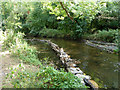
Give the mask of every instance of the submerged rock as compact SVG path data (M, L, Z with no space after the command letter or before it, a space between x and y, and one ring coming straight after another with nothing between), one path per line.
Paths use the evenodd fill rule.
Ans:
M75 66L77 65L72 62L66 62L66 66L69 68L70 67L77 67Z
M88 85L91 86L89 87L94 89L92 90L98 90L99 87L97 83L93 80L88 79L84 78L84 80L87 86Z
M76 67L72 68L74 67L69 67L71 68L67 68L68 72L70 72L74 74L83 74L83 72L78 68L74 68Z
M88 75L76 74L75 76L79 77L80 78L84 78L88 80L89 79L90 81L91 77Z

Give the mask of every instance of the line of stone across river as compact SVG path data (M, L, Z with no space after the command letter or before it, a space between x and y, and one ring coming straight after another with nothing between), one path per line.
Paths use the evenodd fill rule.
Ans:
M47 42L57 54L59 57L62 63L65 67L65 69L69 72L70 72L79 78L81 78L82 81L80 82L86 85L91 86L89 87L95 90L99 89L98 88L98 84L93 80L90 79L92 78L88 75L85 75L85 73L82 73L84 72L79 69L81 68L78 68L76 64L73 63L73 58L72 60L68 54L64 52L63 48L60 48L57 44L53 43L49 40L45 40L35 39L25 39L27 40L36 41L37 40L38 41Z
M95 47L99 49L104 50L110 53L116 53L114 52L117 48L118 50L118 45L114 43L107 43L98 41L88 40L84 40L85 44L89 45L90 46Z

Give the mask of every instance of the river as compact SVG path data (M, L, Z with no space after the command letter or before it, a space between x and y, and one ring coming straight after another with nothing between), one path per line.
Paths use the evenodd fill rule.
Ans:
M79 61L77 64L78 67L86 74L91 76L93 80L97 82L100 88L117 88L118 86L118 75L120 63L118 63L118 56L116 54L112 54L108 53L105 51L100 50L94 47L89 46L83 43L83 42L71 40L57 39L50 39L52 38L48 39L55 43L59 45L57 46L64 48L65 52L70 55L72 59L76 59L78 60L75 62ZM30 44L33 45L38 48L37 49L39 52L40 50L39 57L41 59L45 57L49 57L50 61L50 62L54 62L54 64L60 67L59 59L49 46L46 44L41 43L37 41L35 41ZM43 51L43 53L40 52Z

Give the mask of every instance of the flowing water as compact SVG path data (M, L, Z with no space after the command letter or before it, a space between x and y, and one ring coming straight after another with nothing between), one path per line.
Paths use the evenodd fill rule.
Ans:
M66 40L62 39L51 39L51 41L57 44L61 47L64 48L65 52L71 56L71 58L76 59L82 63L80 63L78 62L77 64L83 72L92 77L92 80L96 81L101 88L117 88L118 86L118 75L120 63L118 63L118 56L116 54L112 54L105 52L107 51L102 51L98 49L87 45L79 41ZM53 63L58 63L55 65L61 65L56 61L59 61L59 60L56 56L56 55L50 48L50 46L48 49L48 45L46 46L47 45L42 45L42 44L38 42L37 41L36 46L39 49L37 50L41 50L41 48L47 50L47 52L50 52L46 54L45 53L38 55L41 57L50 57L51 59L52 60L56 62Z

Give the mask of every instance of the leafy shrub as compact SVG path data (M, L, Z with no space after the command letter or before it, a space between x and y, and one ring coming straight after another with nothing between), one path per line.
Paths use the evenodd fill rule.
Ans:
M113 19L114 20L101 18L99 19L94 19L92 23L91 21L91 26L92 28L103 29L109 29L107 28L117 29L119 25L118 24L118 20L116 18L115 20Z
M47 29L45 28L39 32L39 35L43 37L64 37L65 35L65 33L63 31L54 29Z
M52 29L57 28L57 23L56 16L55 15L51 15L49 14L49 10L48 10L45 8L44 7L42 3L40 2L38 2L34 4L34 10L32 11L31 12L27 19L27 23L23 25L23 30L25 30L25 32L30 33L30 34L35 36L39 34L40 29L41 30L45 27L50 28L54 28Z
M46 67L46 68L44 67L39 69L41 70L33 72L27 71L25 70L24 66L20 64L17 68L13 69L11 69L11 73L7 76L10 76L12 79L12 83L15 88L87 88L86 86L81 83L81 79L75 76L71 73L69 73L62 71L58 71L56 70L52 67ZM20 68L23 70L19 71L16 69L18 69ZM18 72L16 75L17 70Z
M111 29L107 31L106 30L98 31L98 33L88 36L86 37L90 39L100 40L108 42L111 42L118 43L118 29L114 30Z
M17 56L25 62L30 63L36 65L41 65L41 64L37 56L36 49L28 45L27 43L23 38L24 34L20 32L17 33L11 30L9 30L5 32L4 33L5 38L3 43L3 47L7 49L11 49L10 50L12 53L12 55Z
M3 47L7 49L8 48L9 48L13 45L14 45L18 42L23 42L23 38L24 34L19 32L17 33L12 30L6 30L8 31L4 32L4 40Z
M23 42L22 45L20 42L18 45L18 43L15 45L11 47L12 54L15 56L18 56L21 60L22 58L23 62L24 62L27 63L25 62L36 65L41 65L40 61L39 60L36 52L37 52L35 48L28 45L27 42Z
M33 35L37 35L40 30L44 28L48 15L46 11L46 10L43 9L43 6L41 2L36 2L34 5L34 10L32 11L31 12L28 17L27 19L27 23L29 26L29 31L30 29L29 33L31 33Z
M4 41L5 37L5 36L4 32L0 29L0 41Z
M49 16L48 15L47 20L45 24L45 25L47 28L56 29L57 29L58 25L57 17L56 16L52 14L48 14Z

